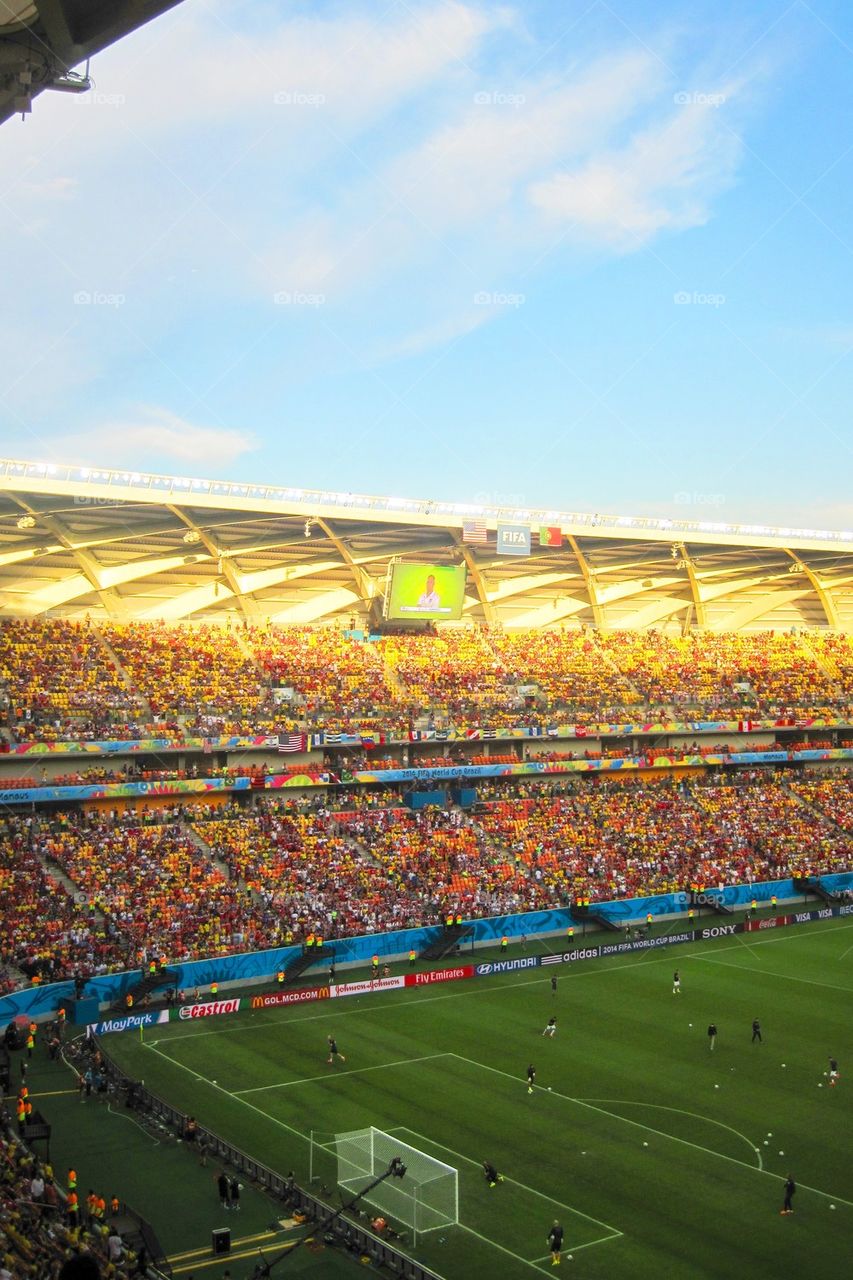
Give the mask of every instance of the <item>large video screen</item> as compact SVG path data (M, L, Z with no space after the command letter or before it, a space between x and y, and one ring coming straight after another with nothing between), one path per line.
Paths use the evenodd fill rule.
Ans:
M388 620L444 620L459 619L462 615L467 570L464 565L400 564L392 565L392 578L387 610Z

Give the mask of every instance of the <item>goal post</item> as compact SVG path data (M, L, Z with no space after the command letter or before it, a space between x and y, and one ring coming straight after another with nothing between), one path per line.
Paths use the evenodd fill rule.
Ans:
M454 1168L376 1127L334 1134L325 1140L312 1138L311 1170L330 1167L329 1156L334 1158L336 1184L351 1197L360 1194L371 1181L387 1171L393 1160L400 1159L407 1169L404 1177L391 1176L364 1194L364 1202L396 1223L411 1228L415 1243L419 1234L458 1224L458 1171Z

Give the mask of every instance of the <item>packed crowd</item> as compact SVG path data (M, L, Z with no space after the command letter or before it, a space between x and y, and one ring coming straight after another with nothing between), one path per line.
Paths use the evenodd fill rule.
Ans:
M333 628L256 626L239 631L224 627L143 623L94 626L84 621L32 619L0 623L0 696L12 741L231 735L318 729L331 733L377 732L404 737L415 729L455 725L493 731L522 724L544 727L561 722L588 724L648 718L763 716L782 719L799 713L852 713L853 642L847 635L772 633L670 635L657 632L603 632L587 630L516 632L485 628L444 628L434 634L391 635L365 642Z
M822 797L813 783L797 784L811 789L811 801L780 783L763 780L737 794L732 788L707 786L695 790L696 801L706 817L714 838L712 853L721 864L740 866L751 873L748 879L775 878L786 875L839 872L848 870L853 860L853 833L839 830L824 806L828 803L836 811L850 807L852 794L850 774L825 780Z
M142 826L132 813L117 820L71 813L60 820L42 820L32 831L31 850L45 865L58 867L79 890L93 926L103 933L102 953L93 966L74 965L89 972L106 972L117 952L126 968L149 959L185 960L265 946L267 940L253 911L249 892L234 883L201 851L181 822L177 820Z
M246 733L276 727L275 702L258 666L241 646L237 632L217 627L167 628L155 623L135 623L131 625L110 624L102 632L135 688L139 691L158 720L179 721L186 733L208 736Z
M124 967L125 951L115 938L109 937L103 922L91 909L82 892L75 896L58 877L48 871L37 833L40 824L30 814L23 817L6 816L0 829L0 960L33 982L50 981L82 969L89 973Z
M839 677L839 662L853 658L853 649L849 637L814 633L807 636L780 632L722 633L693 632L679 637L650 631L601 633L596 638L601 650L640 693L646 706L670 705L674 708L698 708L742 714L751 708L769 715L781 715L792 709L849 705L851 684ZM826 661L831 652L835 661Z
M0 832L0 963L37 981L134 967L152 958L169 962L282 945L313 934L343 936L432 923L448 909L476 917L565 904L580 894L596 901L672 891L696 881L716 885L847 870L853 860L853 772L807 777L740 771L708 778L561 779L485 785L470 816L454 806L410 811L393 788L341 791L331 812L326 798L259 796L248 810L233 802L145 814L82 815L78 812L6 817Z
M406 719L406 709L396 706L398 700L390 687L380 645L356 641L334 629L276 628L270 627L248 630L247 641L258 665L273 688L283 691L292 690L298 697L299 717L307 723L326 726L330 731L355 732L357 726L367 729L382 725L386 715L399 725ZM289 705L284 701L281 709L286 713Z
M9 1277L30 1277L34 1280L56 1280L64 1263L71 1259L89 1257L95 1259L102 1280L123 1280L138 1273L142 1260L127 1248L118 1233L109 1226L107 1210L102 1217L97 1203L93 1213L83 1212L78 1191L59 1192L50 1163L43 1164L12 1134L5 1112L0 1133L0 1270Z
M825 813L834 824L845 832L853 835L853 777L848 769L842 774L834 774L830 776L809 776L790 781L789 788L793 795L804 804ZM847 778L846 786L840 779Z
M146 719L143 705L124 681L101 642L97 632L85 625L61 620L6 620L0 628L0 680L5 696L8 724L18 740L123 736L123 726Z
M375 861L339 834L339 822L326 811L299 813L273 801L266 801L255 815L193 824L196 832L228 867L231 874L247 886L256 900L256 914L269 939L267 945L283 944L313 934L327 937L360 934L421 922Z

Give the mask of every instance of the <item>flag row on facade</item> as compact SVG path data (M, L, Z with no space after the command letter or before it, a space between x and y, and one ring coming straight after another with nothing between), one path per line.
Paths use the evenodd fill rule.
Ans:
M288 731L263 737L264 745L275 748L281 754L301 753L330 746L361 748L369 751L390 741L402 741L402 735L396 737L383 731L368 731L358 734L328 733L319 730L311 733ZM486 727L468 727L463 732L446 728L431 727L423 729L410 729L405 735L409 742L480 741L493 741L499 738L499 730ZM561 730L557 725L524 725L525 736L530 738L549 737L559 737ZM588 731L585 726L575 725L572 732L576 738L587 737ZM740 722L744 726L758 727L756 722Z
M530 556L532 541L531 529L528 525L512 523L498 522L496 529L496 554L503 555ZM490 534L485 521L472 519L463 521L462 530L462 542L468 544L488 546L490 541ZM562 530L557 526L538 526L539 547L561 547L563 543Z

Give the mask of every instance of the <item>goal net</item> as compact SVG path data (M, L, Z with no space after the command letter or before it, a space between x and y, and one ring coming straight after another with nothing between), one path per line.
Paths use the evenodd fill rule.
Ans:
M456 1169L379 1129L369 1128L335 1134L331 1141L323 1145L336 1156L336 1182L342 1190L352 1196L364 1191L371 1181L387 1171L395 1158L399 1158L406 1167L405 1177L390 1176L363 1195L364 1202L397 1223L411 1227L415 1240L420 1233L458 1224L458 1177Z

